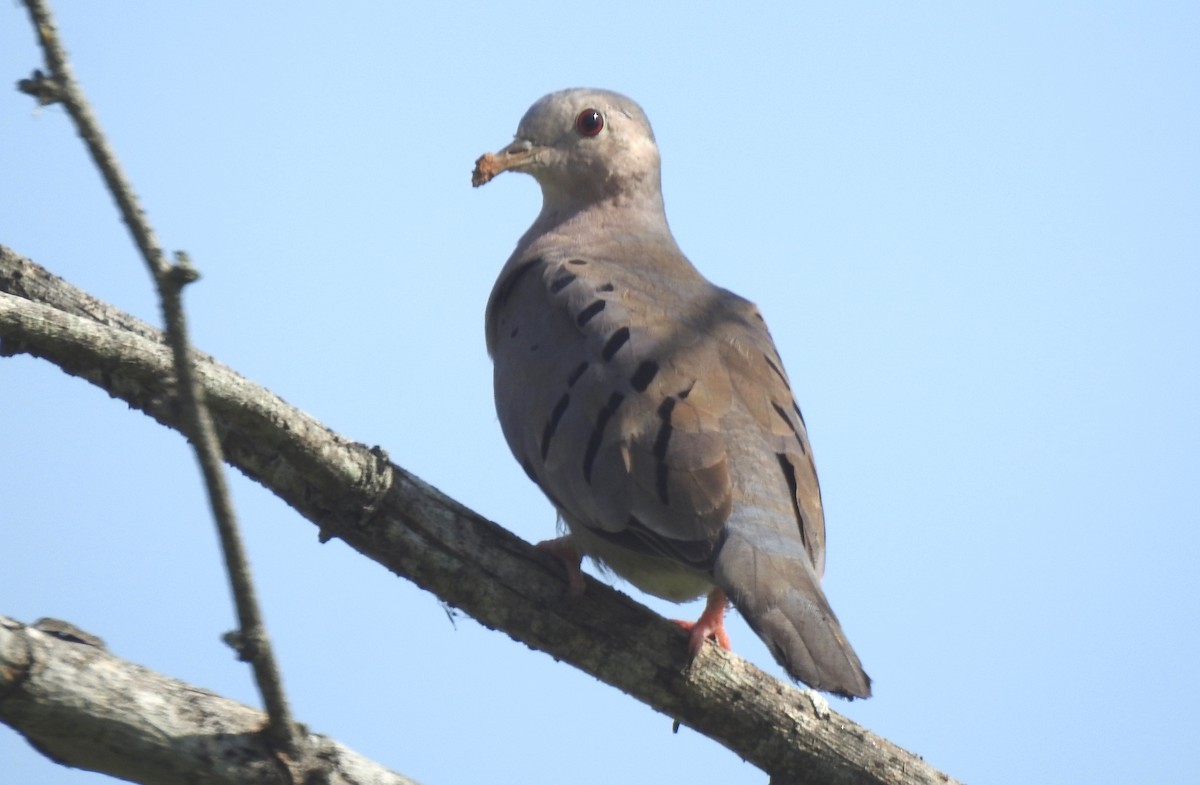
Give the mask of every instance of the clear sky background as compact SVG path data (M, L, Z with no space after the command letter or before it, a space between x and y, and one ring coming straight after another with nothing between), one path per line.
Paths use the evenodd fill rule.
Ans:
M525 108L546 91L582 84L625 91L646 108L662 150L667 213L680 244L705 275L761 305L797 389L821 472L829 534L827 591L875 684L875 698L834 708L969 783L1195 782L1200 633L1200 413L1200 5L1191 2L730 4L664 3L102 3L60 0L55 5L76 70L167 248L187 250L205 277L187 293L196 344L350 438L385 447L396 462L531 542L554 534L554 513L509 455L495 418L481 318L494 277L541 202L533 179L507 174L478 192L468 184L475 157L508 143ZM424 783L765 783L766 777L731 753L574 669L462 617L453 626L436 599L335 542L319 546L314 527L240 474L233 483L271 630L299 720ZM25 621L56 615L104 638L117 655L252 704L250 674L218 640L235 621L193 459L179 436L42 361L0 359L0 612ZM151 283L66 116L8 88L42 63L24 10L7 2L0 20L0 241L107 301L158 324ZM0 780L51 785L97 782L97 776L50 765L10 730L0 727ZM783 673L740 618L731 628L736 651L779 676ZM657 602L626 588L664 614L695 616L700 609Z

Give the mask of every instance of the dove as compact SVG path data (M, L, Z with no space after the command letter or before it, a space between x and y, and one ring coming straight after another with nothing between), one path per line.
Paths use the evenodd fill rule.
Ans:
M693 657L709 637L729 649L723 618L731 601L789 675L815 689L848 698L870 697L871 684L820 586L825 560L825 525L817 474L803 417L765 321L754 303L711 283L688 261L668 228L661 188L660 155L648 118L634 101L613 91L577 88L550 93L535 102L520 121L513 143L479 158L471 181L477 188L505 171L529 173L540 185L543 206L498 275L486 308L486 343L494 368L495 404L503 434L520 466L556 508L568 534L543 545L567 562L572 592L583 591L579 563L584 554L647 593L679 603L708 595L699 621L684 625Z

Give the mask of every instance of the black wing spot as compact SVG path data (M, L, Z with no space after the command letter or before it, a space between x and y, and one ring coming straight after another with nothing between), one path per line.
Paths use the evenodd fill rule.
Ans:
M555 405L543 431L541 443L541 457L544 462L546 459L554 436L561 420L570 403L570 398L569 393L564 393Z
M658 362L651 360L647 360L640 364L631 378L631 384L636 391L643 393L658 373L659 367Z
M666 457L673 430L671 422L672 413L676 403L676 398L668 397L659 406L657 413L662 421L653 447L653 454L656 460L656 489L660 502L664 505L669 504L668 481L668 469L666 461Z
M588 264L586 260L578 259L573 259L568 261L568 264L580 266Z
M804 442L800 434L795 425L787 414L786 410L777 403L772 400L772 406L780 418L784 420L793 433L800 448L802 454L806 453Z
M602 300L596 300L589 305L580 312L576 319L578 326L583 327L594 317L606 308L606 301Z
M800 420L802 426L806 429L807 427L803 416L800 408L793 398L792 404L793 408Z
M605 345L602 351L602 357L605 362L610 361L613 357L628 341L630 337L630 329L627 327L622 327L614 332Z
M653 450L654 455L661 460L665 458L667 447L672 429L671 422L672 413L676 403L676 399L668 396L660 405L656 411L662 422Z
M598 291L603 292L612 292L616 289L612 283L606 283L598 287Z
M586 448L583 464L583 472L585 480L590 483L594 463L603 439L604 432L611 418L623 401L624 395L614 391L605 405L597 414L595 425Z
M567 382L569 387L574 385L588 368L589 367L589 363L585 361L575 368L568 377Z
M794 425L783 408L776 402L772 401L772 406L778 415L788 426L794 433L796 429Z
M572 273L567 273L560 276L553 281L550 286L550 290L551 294L557 294L577 279L576 275Z
M808 545L797 493L798 486L794 467L786 454L778 453L777 457L786 480L798 528L807 551Z
M790 385L785 375L779 365L768 355L764 354L764 358L769 366L781 380L786 388L790 391Z

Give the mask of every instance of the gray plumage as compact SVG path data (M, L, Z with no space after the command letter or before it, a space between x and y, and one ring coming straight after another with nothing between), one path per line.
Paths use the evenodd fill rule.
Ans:
M496 406L504 434L517 460L558 509L574 546L643 590L678 602L718 590L732 601L790 674L814 688L849 697L869 697L870 683L818 584L824 568L824 522L817 477L804 422L764 320L754 304L707 281L682 254L668 227L661 195L659 153L648 120L633 100L607 90L572 89L546 95L522 118L514 143L479 160L474 181L479 186L504 170L523 171L537 178L543 193L543 208L503 268L490 297L486 318L487 347L494 361Z

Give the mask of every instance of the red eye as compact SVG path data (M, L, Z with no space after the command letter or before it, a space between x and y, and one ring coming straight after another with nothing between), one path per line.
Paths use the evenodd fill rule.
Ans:
M593 108L589 108L582 111L576 118L575 125L577 132L582 136L589 137L593 137L599 134L604 126L604 119L602 114L597 110Z

